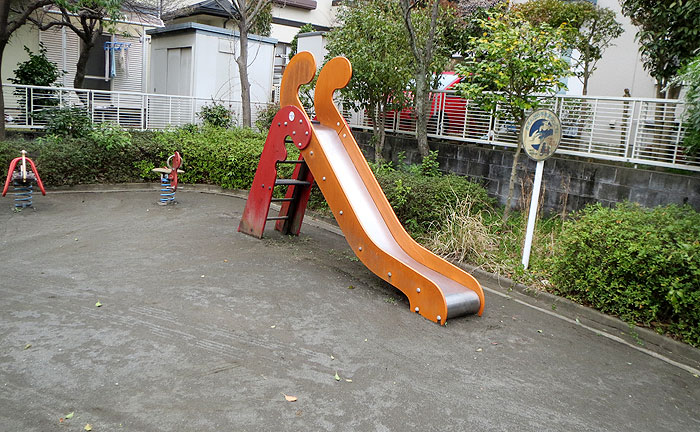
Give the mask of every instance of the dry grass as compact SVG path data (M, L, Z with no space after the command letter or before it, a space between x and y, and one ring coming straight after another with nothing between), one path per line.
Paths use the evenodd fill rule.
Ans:
M431 229L425 237L424 242L428 248L447 259L488 267L493 263L493 255L498 251L498 240L484 220L483 212L472 211L473 202L468 198L444 208L442 228L435 231Z

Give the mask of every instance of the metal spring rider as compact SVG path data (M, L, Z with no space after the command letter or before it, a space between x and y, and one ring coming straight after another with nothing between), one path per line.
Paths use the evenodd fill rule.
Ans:
M46 193L44 187L34 163L30 158L26 157L26 151L22 149L21 156L12 160L9 167L7 176L2 193L3 198L5 196L11 183L13 187L12 195L14 196L15 205L15 209L21 210L21 209L32 206L33 183L36 182L44 196ZM27 171L27 161L31 167L31 171Z
M182 164L182 158L177 150L173 155L170 156L166 162L166 167L162 168L155 168L151 171L161 174L161 184L159 205L166 205L171 203L175 203L174 198L178 183L178 173L184 173L184 171L179 169Z

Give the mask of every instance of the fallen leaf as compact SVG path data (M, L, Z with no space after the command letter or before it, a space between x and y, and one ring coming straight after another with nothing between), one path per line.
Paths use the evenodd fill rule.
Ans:
M696 378L700 378L700 375L696 374L694 374L692 375Z
M537 330L538 333L543 333L543 331L541 330Z
M332 354L330 357L331 360L334 360L335 358Z
M497 342L493 342L490 344L495 345L499 345L499 343Z
M354 380L351 379L345 379L346 382L350 383Z
M369 339L364 339L364 342L367 342L368 340Z
M92 425L88 423L84 428L85 431L92 431Z
M74 412L73 412L69 413L69 414L65 416L65 419L72 419L74 415Z
M272 329L276 328L276 325L273 325L269 327Z
M347 286L349 287L347 288L351 290L355 288L354 287L353 285L349 285L351 286Z
M63 418L59 418L59 423L63 423L64 419Z
M298 400L299 399L295 396L287 395L283 393L282 393L286 400L286 401L290 402L294 402Z
M338 374L337 370L334 377L336 381L340 381L341 378L340 377Z
M476 348L476 352L481 352L484 350L482 348L478 348L477 350Z
M226 263L229 261L226 259L224 259L224 262Z
M97 307L101 307L102 305L103 304L99 301L97 301L95 305Z
M32 345L30 344L26 344L24 348L24 350L26 350L30 348L31 348Z
M206 276L204 275L199 276L202 278L203 278Z

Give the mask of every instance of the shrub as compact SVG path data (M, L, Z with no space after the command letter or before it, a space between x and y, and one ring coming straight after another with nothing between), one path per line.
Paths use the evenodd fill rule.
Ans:
M255 121L255 125L258 131L262 133L267 133L269 130L275 115L276 115L280 108L279 104L268 104L257 112L257 116Z
M92 130L93 125L91 119L83 109L75 107L64 107L60 108L55 108L37 115L44 118L48 121L45 130L47 135L52 135L76 138L88 136Z
M700 347L700 234L700 215L689 207L670 206L645 209L637 205L625 203L613 208L606 208L599 205L588 206L576 219L565 224L552 259L551 275L558 293L629 321L650 325L660 325L677 334L690 344Z
M201 109L197 116L202 120L205 125L224 128L229 128L233 126L233 111L227 108L222 104L214 101L209 105L204 105Z
M423 175L416 175L405 172L394 170L386 166L374 166L376 177L399 219L407 230L415 234L421 234L429 230L440 230L444 221L441 216L445 207L449 207L466 198L470 199L475 212L490 208L494 205L493 199L489 198L486 190L478 184L470 181L466 178L450 174L437 177L431 177Z

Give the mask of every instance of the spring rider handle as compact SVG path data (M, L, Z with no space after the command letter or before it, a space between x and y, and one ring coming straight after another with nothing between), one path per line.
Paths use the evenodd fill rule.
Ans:
M182 158L179 152L175 151L175 153L169 157L166 163L167 168L171 170L168 177L171 182L171 186L174 192L177 190L178 180L178 172L184 172L178 169L182 166Z
M3 198L5 196L12 181L13 177L17 177L21 176L21 182L26 183L28 179L30 180L35 179L43 195L46 195L45 189L39 175L34 162L30 158L26 157L26 150L21 150L22 156L16 158L12 160L9 167L7 176L2 193ZM21 164L19 167L19 176L14 175L17 165L21 160ZM26 164L29 162L32 171L28 173Z

